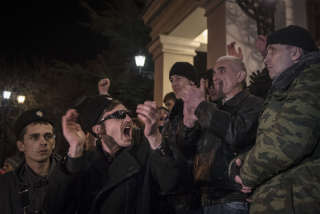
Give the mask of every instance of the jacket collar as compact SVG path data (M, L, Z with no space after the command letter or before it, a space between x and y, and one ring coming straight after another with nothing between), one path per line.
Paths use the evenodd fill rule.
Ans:
M302 71L314 64L320 63L320 51L315 51L317 52L312 52L302 56L298 63L295 64L290 67L280 74L277 78L273 80L271 90L272 91L276 89L284 90L288 88L291 84L295 78L297 78Z
M237 106L241 103L242 103L243 100L247 98L250 94L246 89L245 89L241 91L233 97L224 103L224 106L228 106L232 107Z
M48 176L44 177L41 176L35 173L27 164L24 159L23 161L17 168L14 173L15 173L18 179L20 187L21 186L26 186L30 187L35 186L41 186L46 185L47 180L50 175L52 174L57 163L57 159L56 159L53 154L50 159L50 166L48 174Z
M96 196L93 201L90 210L92 210L88 213L95 213L95 209L97 206L97 204L104 194L111 190L115 187L134 175L140 172L142 168L135 158L125 149L124 149L116 156L112 162L113 163L109 165L107 170L108 174L108 181L105 186L103 186Z

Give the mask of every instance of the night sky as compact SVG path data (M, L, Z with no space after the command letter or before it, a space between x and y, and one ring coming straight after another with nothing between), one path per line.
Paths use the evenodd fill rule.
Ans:
M92 57L104 48L108 48L108 43L106 38L91 32L81 24L88 21L87 11L81 7L78 0L58 0L54 1L50 0L33 0L31 1L13 1L1 6L0 12L1 16L0 21L1 30L0 39L0 54L3 56L13 56L17 55L34 56L43 56L53 58L59 58L78 59Z

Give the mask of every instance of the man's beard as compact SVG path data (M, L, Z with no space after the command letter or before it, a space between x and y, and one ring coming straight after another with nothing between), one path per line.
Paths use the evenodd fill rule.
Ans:
M102 144L104 144L110 151L110 155L112 155L116 153L116 152L120 150L121 147L118 145L112 136L108 135L105 133L104 132L101 136L101 140Z

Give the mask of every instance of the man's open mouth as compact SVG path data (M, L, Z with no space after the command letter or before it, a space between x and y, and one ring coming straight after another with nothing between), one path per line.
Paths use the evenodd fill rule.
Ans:
M124 135L130 137L131 135L132 123L131 122L127 122L125 123L124 123L122 127L122 131Z

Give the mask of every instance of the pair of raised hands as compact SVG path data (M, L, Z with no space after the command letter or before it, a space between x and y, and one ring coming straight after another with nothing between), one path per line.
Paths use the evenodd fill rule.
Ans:
M79 113L74 109L69 109L66 113L62 118L62 126L63 134L69 144L69 155L72 157L78 157L82 155L85 142L86 142L86 136L80 125L78 122ZM152 149L157 148L161 143L161 135L158 128L158 122L160 118L160 114L155 102L151 101L147 101L142 104L138 105L136 111L140 120L144 122L145 126L144 133L145 136L148 140Z
M195 112L196 109L200 103L206 100L206 80L202 79L200 81L200 88L195 85L186 85L181 92L180 96L184 103L183 108L184 106L183 112L184 116L183 119L184 125L190 128L194 126L194 124L197 119Z

